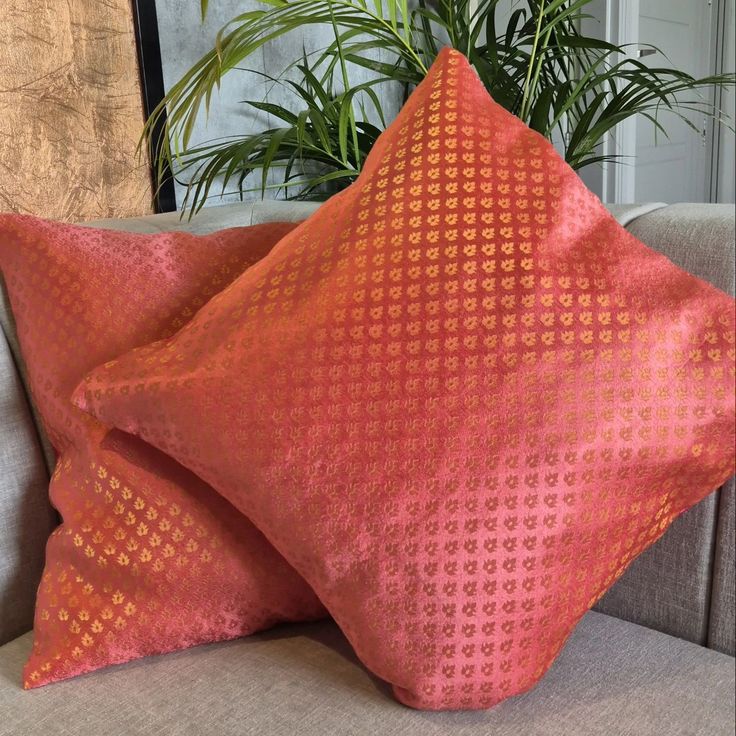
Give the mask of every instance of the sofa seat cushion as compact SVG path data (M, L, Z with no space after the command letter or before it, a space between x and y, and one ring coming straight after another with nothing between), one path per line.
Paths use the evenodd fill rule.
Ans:
M546 677L531 691L487 711L431 713L414 711L393 701L388 686L372 677L359 663L334 623L286 626L232 642L206 646L128 664L33 691L23 691L20 686L22 667L31 645L30 633L0 648L0 734L100 736L124 734L134 736L198 734L280 736L363 736L489 736L576 736L714 734L729 733L734 721L734 659L691 643L592 611L586 615Z

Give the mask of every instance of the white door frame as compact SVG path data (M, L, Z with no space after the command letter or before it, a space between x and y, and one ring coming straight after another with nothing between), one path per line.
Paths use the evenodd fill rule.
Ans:
M637 131L636 115L616 126L616 130L605 138L604 147L605 154L618 154L624 157L622 164L603 164L602 198L603 202L630 203L636 201L636 171L635 166ZM636 45L640 43L639 32L640 0L606 0L606 40L617 45L633 44L630 48L630 55L635 58L638 50ZM714 41L711 53L711 73L718 73L724 70L722 51L724 41L726 4L725 0L696 0L714 7L711 30ZM717 147L722 123L714 119L704 130L703 135L709 139L712 154L709 158L707 175L710 185L710 201L716 201L719 161ZM716 94L714 103L720 107L720 95Z
M726 57L726 46L727 14L734 12L734 3L727 0L715 0L716 4L713 15L712 31L714 40L714 47L712 60L715 73L723 73L729 70L731 60ZM723 136L726 130L723 123L717 118L712 119L709 132L711 139L710 184L710 202L720 202L720 166L723 160L721 149L723 142ZM715 92L714 103L718 109L724 109L725 94L723 88L718 88ZM713 0L707 0L712 4Z
M637 132L637 117L633 116L616 126L614 131L607 136L604 142L604 155L617 155L623 157L620 163L603 163L602 202L631 203L636 201L636 172L635 167ZM619 0L615 2L607 0L605 24L607 41L616 45L632 44L628 55L635 56L638 49L635 45L639 43L639 18L640 4L639 0Z

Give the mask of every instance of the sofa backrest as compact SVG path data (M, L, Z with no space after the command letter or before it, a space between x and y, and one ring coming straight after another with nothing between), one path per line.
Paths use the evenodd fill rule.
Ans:
M599 610L723 651L734 654L734 481L681 516L657 544L640 556L597 606ZM0 506L0 645L30 629L36 590L42 570L45 542L58 520L48 501L47 486L54 459L28 394L12 316L0 281ZM611 206L612 214L646 244L663 253L683 268L734 294L734 209L726 205L650 205ZM100 227L145 232L180 230L203 233L223 228L279 220L297 221L308 216L317 205L305 203L261 202L206 208L190 221L173 214L89 223Z
M660 541L636 559L624 576L599 603L597 609L734 655L734 490L733 479L718 492L708 497L677 519ZM627 228L645 244L667 256L678 265L730 294L734 295L734 208L728 205L694 204L675 204L651 212L632 221Z

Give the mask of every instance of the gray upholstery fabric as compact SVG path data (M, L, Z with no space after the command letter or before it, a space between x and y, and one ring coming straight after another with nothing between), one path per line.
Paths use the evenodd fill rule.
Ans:
M252 201L204 208L190 220L186 215L183 219L178 212L124 219L108 219L82 223L90 226L111 229L124 229L132 232L149 233L184 230L195 233L202 234L225 228L275 221L296 221L307 218L319 207L319 203L306 202ZM646 204L607 205L608 209L621 224L626 226L635 219L666 206L662 203L650 203Z
M183 230L199 234L204 234L222 229L274 221L295 222L309 217L318 207L320 203L302 202L291 202L251 201L204 208L190 220L186 215L182 218L178 212L134 218L98 220L82 224L94 227L122 230L141 233L151 233Z
M649 213L667 206L665 203L648 203L644 204L607 204L606 206L609 211L623 227L627 227L632 221Z
M648 626L703 644L708 643L709 612L719 494L713 494L677 519L661 540L635 560L628 571L597 606L597 610ZM628 229L647 245L663 253L679 266L730 293L734 294L734 209L728 205L702 204L677 204L657 209L631 222ZM734 605L725 598L717 620L722 631L734 626ZM727 548L721 555L725 561L729 553Z
M0 649L0 734L99 736L230 736L663 736L715 736L732 732L734 717L734 663L731 657L653 631L596 613L588 613L549 672L534 690L485 712L418 713L394 702L386 685L370 676L359 664L334 624L326 623L283 628L230 643L208 646L126 665L24 693L17 684L31 641L28 635Z
M736 608L736 567L734 559L736 551L735 517L736 513L736 495L734 478L721 490L718 523L716 537L716 552L713 575L713 584L708 643L709 647L732 655L736 654L736 626L734 622L734 612Z
M26 371L15 329L15 322L10 305L3 278L0 272L0 329L4 334L13 360L27 395L30 394ZM29 401L31 413L42 451L47 470L50 475L53 471L55 464L55 453L44 431L41 420L32 401Z
M0 330L0 645L26 632L32 622L36 591L42 572L46 539L55 525L55 515L48 502L48 476L42 457L37 435L24 390L2 330Z
M663 537L633 562L628 570L595 607L599 611L663 631L703 645L707 644L709 617L709 607L717 500L717 494L712 494L673 522Z
M693 204L683 203L656 209L630 223L628 230L646 244L664 254L683 269L713 284L722 290L733 295L736 263L736 253L734 247L734 206L724 204Z

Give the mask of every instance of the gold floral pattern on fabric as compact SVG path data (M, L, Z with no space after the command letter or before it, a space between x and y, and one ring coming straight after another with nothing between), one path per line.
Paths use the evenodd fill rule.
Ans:
M370 669L392 684L397 698L414 708L485 708L531 687L545 673L580 618L674 518L720 485L734 470L734 300L650 250L619 226L548 142L492 101L461 54L446 49L375 147L355 185L333 198L213 300L177 336L136 350L92 372L75 394L78 404L123 430L137 433L199 474L251 519L312 586Z
M134 437L107 428L69 403L71 391L88 369L136 345L176 332L214 295L265 254L293 225L282 223L228 230L205 237L172 233L145 236L57 224L27 217L0 216L0 266L6 281L34 399L59 458L50 485L50 498L64 521L48 541L45 568L37 598L33 651L24 672L25 687L35 687L129 659L248 634L285 620L313 619L325 613L313 592L252 525L200 479L161 452Z

